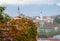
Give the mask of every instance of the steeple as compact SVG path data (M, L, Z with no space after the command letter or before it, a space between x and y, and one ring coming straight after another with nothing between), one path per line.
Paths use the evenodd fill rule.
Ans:
M43 19L42 12L41 10L40 15L41 21Z
M17 14L20 15L20 9L18 5Z
M19 6L18 5L17 12L18 16L22 16L23 17L25 15L21 13Z
M20 11L19 5L18 7L18 11Z

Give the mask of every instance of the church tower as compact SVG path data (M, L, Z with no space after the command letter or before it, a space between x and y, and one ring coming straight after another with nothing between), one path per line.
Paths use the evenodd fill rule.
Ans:
M22 14L19 7L18 5L17 14L19 16L24 17L24 16L23 12Z
M17 12L17 16L13 18L16 20L20 19L20 17L24 17L24 16L23 12L22 14L19 7L18 5Z

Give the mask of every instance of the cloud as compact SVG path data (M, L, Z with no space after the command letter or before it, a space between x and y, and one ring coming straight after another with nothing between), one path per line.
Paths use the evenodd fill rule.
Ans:
M0 0L0 4L53 4L53 0Z
M60 3L56 3L57 6L60 6Z

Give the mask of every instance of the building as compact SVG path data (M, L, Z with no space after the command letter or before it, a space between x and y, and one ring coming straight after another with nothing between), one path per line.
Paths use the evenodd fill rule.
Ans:
M24 14L20 12L20 8L18 6L17 12L17 16L16 16L12 19L18 20L16 19L21 19L18 17L25 17L25 15Z

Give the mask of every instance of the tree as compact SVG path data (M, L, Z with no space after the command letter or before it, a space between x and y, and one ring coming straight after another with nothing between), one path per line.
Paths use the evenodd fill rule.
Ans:
M4 10L7 8L3 6L1 6L0 9L0 22L7 22L10 18L8 14L4 13Z
M3 12L4 11L6 7L2 6L0 6L0 12Z
M0 34L1 36L0 39L2 39L3 36L2 36L3 34L2 33L4 33L4 32L8 32L8 33L6 33L7 35L6 37L3 38L9 39L8 38L12 38L13 39L13 41L36 41L36 36L37 36L37 25L36 25L37 24L32 21L32 20L19 16L18 16L19 19L15 20L14 19L10 19L10 17L6 14L3 11L5 10L5 7L0 7L0 28L4 28L4 27L10 29L8 31L6 30L6 31L5 30L3 32L1 31L2 33ZM6 24L8 22L10 23L10 26L7 26ZM10 19L10 20L9 19ZM2 35L1 34L2 34ZM8 41L8 40L7 41Z
M8 14L4 13L4 10L7 8L3 6L0 6L0 40L2 41L4 37L3 38L3 33L4 33L2 29L1 31L1 28L6 27L6 23L10 18Z
M37 30L37 26L36 23L33 22L33 21L23 17L22 19L20 16L20 19L14 20L10 20L11 25L9 33L11 33L11 35L14 34L16 36L13 37L14 41L36 41Z
M55 18L54 22L58 23L59 25L60 23L60 15L57 15Z

